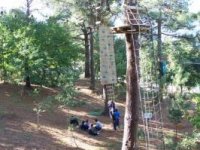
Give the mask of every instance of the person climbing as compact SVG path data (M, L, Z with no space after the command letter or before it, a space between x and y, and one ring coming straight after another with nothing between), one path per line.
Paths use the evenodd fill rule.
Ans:
M118 129L116 128L119 127L120 117L121 116L119 111L117 110L119 109L115 109L113 115L113 126L114 130Z

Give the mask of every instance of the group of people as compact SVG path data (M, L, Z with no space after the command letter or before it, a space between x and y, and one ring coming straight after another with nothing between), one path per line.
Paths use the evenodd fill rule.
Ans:
M116 130L117 130L117 126L119 129L120 121L120 116L121 116L119 111L118 110L117 108L116 110L115 102L112 100L108 102L108 106L110 118L112 119L113 125L113 129Z
M86 131L91 135L95 136L99 134L102 129L103 125L98 119L95 119L95 123L93 124L94 123L89 123L89 121L87 120L82 120L81 124L79 126L79 122L78 118L77 118L73 116L71 116L70 120L70 124L77 127L78 126L81 130ZM120 113L117 108L116 109L115 102L112 100L108 102L108 104L109 114L112 121L114 131L115 129L116 131L118 127L119 129L120 123L120 117L121 117Z
M99 134L103 127L103 124L97 119L95 119L95 124L91 123L90 124L88 120L83 120L80 125L79 125L78 118L77 118L73 116L70 118L70 124L74 126L79 126L79 128L84 131L87 131L89 134L94 136L99 135Z

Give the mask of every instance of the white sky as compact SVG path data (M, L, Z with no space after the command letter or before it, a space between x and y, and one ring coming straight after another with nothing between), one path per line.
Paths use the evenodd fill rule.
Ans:
M14 8L21 8L25 6L26 2L26 0L0 0L0 8L3 8L7 10ZM47 8L47 6L45 6L44 1L40 0L33 0L33 5L32 9L39 9L39 13L40 12L45 15L52 15L53 13L51 9ZM190 11L193 12L200 12L200 0L190 0ZM36 12L33 12L33 14L36 18L40 19L44 18L39 14L38 15L38 11L34 11Z
M32 13L34 16L40 20L42 20L44 17L40 14L43 13L41 14L46 15L48 16L53 14L53 11L46 6L44 2L44 0L43 1L41 0L33 0L32 7L31 5L31 10L35 10ZM15 8L25 8L26 4L26 0L0 0L0 9L2 8L8 10Z
M200 1L198 0L189 0L191 1L190 10L192 12L200 12Z

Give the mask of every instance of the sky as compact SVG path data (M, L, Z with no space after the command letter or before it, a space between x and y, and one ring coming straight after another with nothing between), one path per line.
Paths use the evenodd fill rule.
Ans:
M44 19L43 14L44 15L50 16L53 15L53 11L46 6L44 2L44 0L43 1L41 0L33 0L33 1L31 9L34 10L32 13L34 16L40 20L43 20ZM8 10L15 8L25 8L26 4L26 0L0 0L0 11L1 9L2 8ZM42 13L43 15L41 15Z
M44 0L43 1L41 0L33 0L33 5L32 9L35 10L33 9L37 9L40 11L34 11L33 14L35 17L39 19L39 20L43 18L38 12L43 13L41 14L47 15L49 16L53 14L52 10L46 7L45 3L44 5ZM25 6L25 1L27 0L0 0L0 9L3 8L7 10L15 8L21 8ZM190 11L193 12L200 12L200 0L190 0Z
M190 9L191 12L200 12L200 1L198 0L191 0Z

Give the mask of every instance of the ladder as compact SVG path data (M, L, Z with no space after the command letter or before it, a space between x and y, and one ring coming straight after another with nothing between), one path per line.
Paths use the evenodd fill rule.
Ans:
M146 145L146 150L164 150L165 148L164 140L163 127L163 122L161 104L160 100L158 98L159 87L157 83L156 82L152 80L151 75L150 73L146 73L149 75L143 75L141 78L140 84L141 92L141 110L143 114L142 116L141 114L143 120L145 137Z
M140 59L140 48L136 50L136 59L138 74L140 78L140 91L141 95L140 100L140 117L142 122L145 138L145 150L164 150L165 148L164 144L163 125L162 115L161 108L161 103L158 97L159 88L157 82L152 79L152 77L154 74L145 63L142 62L142 59ZM132 37L134 33L138 33L140 35L144 31L146 31L144 29L150 26L150 24L141 18L137 6L126 6L126 13L125 11L128 20L126 21L131 25Z

